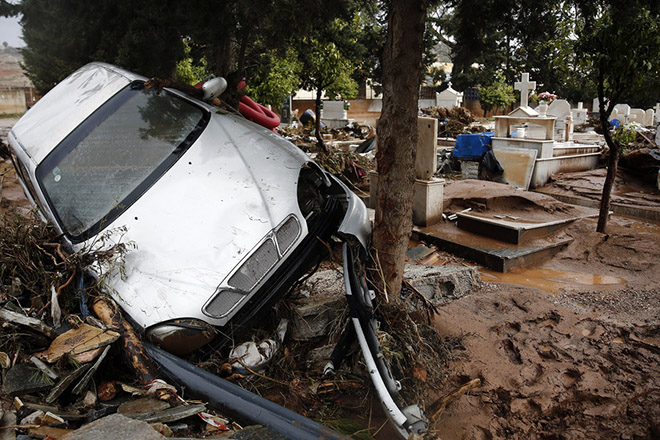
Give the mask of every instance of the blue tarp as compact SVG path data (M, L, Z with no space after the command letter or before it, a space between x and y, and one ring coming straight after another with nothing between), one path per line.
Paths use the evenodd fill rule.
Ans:
M483 155L490 149L491 142L494 132L482 132L484 133L466 134L458 135L453 153L454 158L461 160L480 160Z

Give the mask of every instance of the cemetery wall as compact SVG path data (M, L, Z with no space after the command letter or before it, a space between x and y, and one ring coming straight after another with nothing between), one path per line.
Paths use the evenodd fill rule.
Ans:
M24 113L27 109L27 104L24 90L20 89L0 89L0 114L9 114Z

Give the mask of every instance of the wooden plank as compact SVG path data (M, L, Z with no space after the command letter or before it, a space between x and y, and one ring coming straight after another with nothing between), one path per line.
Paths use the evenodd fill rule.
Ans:
M4 320L11 323L22 325L45 335L52 339L57 337L57 334L54 329L46 325L42 321L2 308L4 309L0 309L0 319Z
M74 355L108 345L115 341L119 338L119 333L109 330L103 330L84 323L79 328L70 330L57 337L45 353L45 359L50 363L55 362L66 355Z

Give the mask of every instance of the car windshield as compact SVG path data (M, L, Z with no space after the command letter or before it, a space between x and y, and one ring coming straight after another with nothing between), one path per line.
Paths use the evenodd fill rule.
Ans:
M171 166L199 135L208 120L207 112L174 94L144 89L141 83L134 83L114 96L63 140L37 169L37 177L64 231L76 241L85 239L102 229L138 198Z

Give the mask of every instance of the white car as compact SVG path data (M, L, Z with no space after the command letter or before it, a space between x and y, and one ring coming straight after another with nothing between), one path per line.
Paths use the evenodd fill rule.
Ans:
M344 239L347 294L353 297L354 322L366 358L370 355L374 382L397 426L405 432L418 421L395 405L397 388L381 355L371 311L371 299L357 258L365 255L371 233L366 207L342 182L323 170L294 145L269 130L174 89L145 89L146 78L107 64L91 63L76 71L50 91L19 120L8 135L15 166L28 197L39 212L61 232L65 244L71 251L99 249L117 243L133 243L136 247L125 254L123 269L98 261L87 268L97 277L103 277L104 285L136 327L143 330L149 339L174 354L187 354L212 342L221 342L252 326L321 256L324 243L333 236ZM217 83L209 82L208 97L215 95Z

